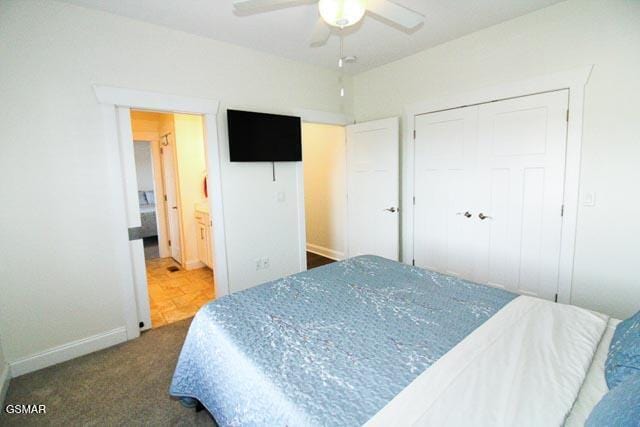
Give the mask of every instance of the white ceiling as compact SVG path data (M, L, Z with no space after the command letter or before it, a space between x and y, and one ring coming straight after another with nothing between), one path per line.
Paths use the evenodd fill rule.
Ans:
M336 67L339 48L339 36L332 35L326 45L321 47L309 47L309 38L319 15L316 4L311 0L295 6L244 16L235 15L231 0L62 0L70 3L100 10L218 40L224 41L296 60L327 67ZM395 2L419 12L425 16L425 24L410 34L385 24L367 14L361 23L345 31L344 46L345 54L352 54L358 57L357 63L348 65L346 72L356 73L376 67L473 32L556 3L563 0L395 0Z

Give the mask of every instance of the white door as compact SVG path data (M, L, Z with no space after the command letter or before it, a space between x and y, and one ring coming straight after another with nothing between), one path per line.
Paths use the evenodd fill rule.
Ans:
M399 257L399 118L389 118L347 126L347 141L348 253L350 257L365 254L377 255L397 261Z
M478 282L548 299L554 299L557 291L566 142L568 92L565 90L415 116L414 237L414 257L416 265Z
M182 263L180 232L180 222L179 201L177 183L177 173L176 158L175 139L172 135L168 135L161 143L167 144L162 146L161 152L162 158L163 177L165 192L165 197L166 215L168 223L168 235L171 257L178 262Z
M457 109L415 116L415 162L414 257L416 265L432 270L465 278L472 278L476 252L473 235L474 230L473 189L476 172L476 160L477 106Z
M565 163L568 90L524 97L479 106L478 153L478 164L481 201L477 206L478 213L475 219L479 227L479 254L475 280L512 291L554 300L557 291Z

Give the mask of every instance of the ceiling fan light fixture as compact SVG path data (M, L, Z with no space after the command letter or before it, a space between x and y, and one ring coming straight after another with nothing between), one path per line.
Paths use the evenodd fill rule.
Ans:
M343 28L353 25L360 21L366 11L366 0L319 0L319 12L324 21L331 26Z

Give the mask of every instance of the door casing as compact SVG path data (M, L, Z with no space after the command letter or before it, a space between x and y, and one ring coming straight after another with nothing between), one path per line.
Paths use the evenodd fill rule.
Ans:
M569 90L569 111L567 132L566 163L564 185L564 214L562 218L562 225L558 289L558 302L569 304L571 300L571 287L572 283L579 194L580 168L584 98L585 87L592 71L593 65L541 76L526 80L486 88L471 92L460 93L453 96L428 100L405 106L403 113L402 144L402 226L402 239L401 260L405 263L411 264L413 260L413 212L414 180L414 148L413 143L416 115L436 112L495 101L565 89Z
M128 177L135 173L133 154L130 109L166 112L200 114L204 117L204 131L205 148L210 191L209 206L213 220L214 238L212 242L215 254L214 271L216 279L216 297L230 294L228 272L221 177L221 165L217 121L219 101L200 98L185 97L145 91L104 86L94 85L93 88L103 116L104 132L110 148L107 154L110 165L110 198L116 214L114 221L118 223L120 231L115 237L117 246L115 268L120 276L118 281L123 302L123 316L128 340L137 338L140 334L138 315L138 287L136 287L136 277L140 277L140 253L143 249L140 240L129 240L128 228L140 226L139 210L137 199L137 190ZM123 155L122 149L130 145L130 154Z

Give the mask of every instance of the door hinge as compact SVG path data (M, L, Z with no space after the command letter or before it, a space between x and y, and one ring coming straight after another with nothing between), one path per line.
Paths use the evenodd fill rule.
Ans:
M413 205L417 204L416 203L416 199L414 195L413 197Z
M569 109L567 109L566 112L566 122L570 121L569 120Z
M564 205L561 205L561 217L565 216L564 215Z
M558 300L558 294L556 293L555 295L554 302L556 302L557 304Z
M167 201L167 197L168 196L164 195L164 201Z
M160 154L163 154L164 151L162 147L160 149Z
M415 141L416 137L416 131L414 128L413 133L413 138Z
M171 246L171 241L169 238L168 242L168 246Z
M415 266L415 259L413 259L412 262L412 266Z

